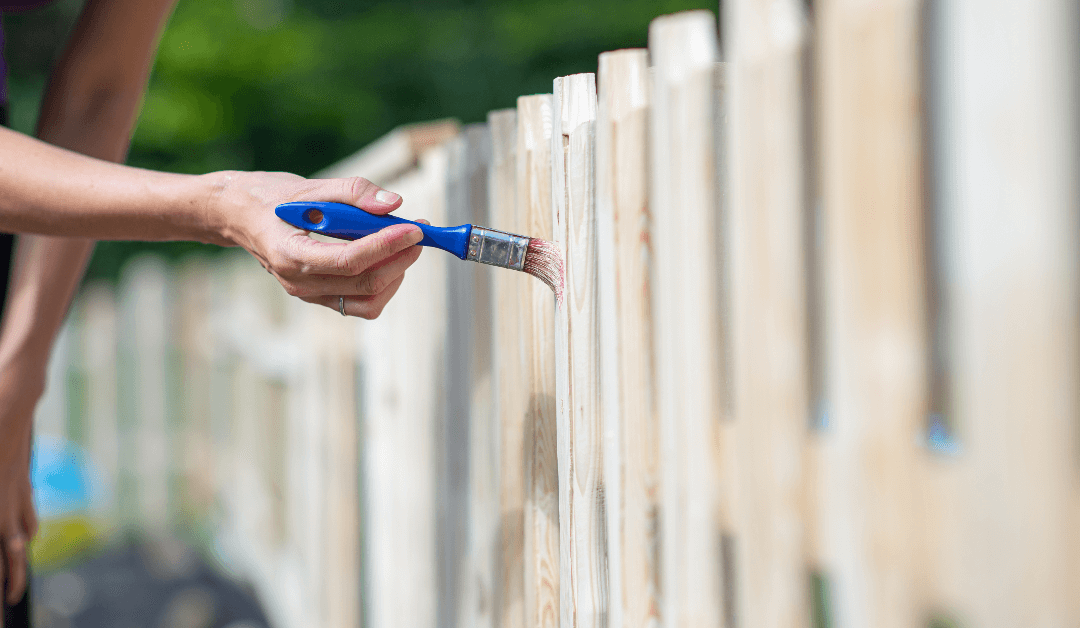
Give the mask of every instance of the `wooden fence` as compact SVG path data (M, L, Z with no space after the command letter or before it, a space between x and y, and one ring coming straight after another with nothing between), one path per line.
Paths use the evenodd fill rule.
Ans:
M556 78L551 94L533 95L464 129L451 122L404 128L325 174L369 176L406 199L398 214L444 224L474 223L554 240L566 254L566 294L561 305L538 280L426 251L380 319L365 323L290 299L253 260L191 261L174 270L152 260L131 265L119 290L93 286L82 295L58 350L86 422L85 441L118 491L101 516L145 529L168 527L180 515L205 527L224 564L252 582L280 626L501 627L1077 626L1080 622L1080 362L1078 358L1078 44L1076 9L1064 0L977 2L734 0L723 7L725 62L721 62L715 17L704 10L657 18L649 28L649 49L604 53L596 73ZM64 387L55 385L44 408L63 408Z

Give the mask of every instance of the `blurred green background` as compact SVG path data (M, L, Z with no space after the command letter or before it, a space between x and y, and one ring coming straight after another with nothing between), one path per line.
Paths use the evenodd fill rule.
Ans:
M550 92L553 77L595 70L599 52L646 45L649 20L659 15L698 7L718 11L716 0L397 0L378 2L331 0L180 0L163 36L129 158L131 165L187 173L229 169L278 170L308 175L356 151L400 124L453 116L466 123L485 120L487 111L514 106L518 95ZM65 0L42 9L3 16L9 65L12 127L31 134L49 70L81 9L82 0ZM142 243L112 242L99 244L87 275L92 278L116 278L126 259L138 251L156 250L170 258L213 247L191 243Z

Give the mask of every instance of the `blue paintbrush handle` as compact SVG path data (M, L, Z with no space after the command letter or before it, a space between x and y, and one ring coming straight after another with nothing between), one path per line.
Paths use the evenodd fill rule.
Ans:
M298 228L340 239L353 240L375 233L389 226L408 223L418 226L425 235L418 245L438 248L453 254L464 260L472 225L462 225L455 227L436 227L415 222L389 215L375 215L350 205L331 202L292 202L278 205L275 211L279 218Z

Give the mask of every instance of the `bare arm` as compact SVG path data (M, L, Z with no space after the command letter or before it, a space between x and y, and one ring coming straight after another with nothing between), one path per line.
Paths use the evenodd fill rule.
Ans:
M122 166L152 63L158 37L175 0L88 0L65 52L53 74L43 104L36 139L0 128L0 230L41 234L20 236L0 341L0 539L9 601L16 602L25 588L25 542L37 531L26 473L32 412L43 389L47 357L96 239L151 240L185 239L246 247L294 295L337 309L337 294L348 297L348 312L359 317L375 318L397 289L404 271L418 257L420 233L415 227L393 228L351 244L320 244L274 217L273 205L290 200L326 200L350 203L376 213L388 213L401 203L396 194L375 196L379 188L361 179L313 181L282 173L217 173L201 176L167 174Z
M7 442L2 454L9 468L0 473L0 481L6 484L0 510L0 537L5 538L5 563L0 570L8 575L5 596L12 604L22 596L26 583L24 539L35 535L37 524L26 471L33 411L44 387L46 363L52 346L93 247L92 239L25 235L18 240L7 303L0 329L0 417ZM90 0L85 6L70 41L53 74L43 101L36 136L47 143L111 162L124 161L160 31L174 0Z
M161 29L176 0L90 0L85 6L68 45L55 70L43 100L36 136L48 143L111 162L124 162ZM42 371L52 344L94 244L88 239L27 235L19 238L5 320L0 327L0 368L11 355L20 355L22 370Z

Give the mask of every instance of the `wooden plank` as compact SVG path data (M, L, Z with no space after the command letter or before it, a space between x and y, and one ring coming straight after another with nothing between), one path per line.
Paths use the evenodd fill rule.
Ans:
M70 401L67 382L69 367L73 359L77 357L71 322L65 321L58 331L50 353L45 375L45 390L34 409L34 433L64 441L71 437L67 419Z
M527 418L523 430L525 437L523 448L525 477L523 587L525 625L531 628L554 628L559 622L559 508L555 398L555 349L553 296L547 286L537 280L526 283L520 322L526 331L523 341L521 380L528 396ZM517 205L526 223L522 233L549 241L553 240L552 207L552 95L521 96L518 100L517 160Z
M357 594L361 590L359 477L357 472L359 457L356 366L354 346L342 340L354 337L360 320L342 317L337 313L322 307L308 307L310 317L303 329L319 329L317 338L321 395L325 400L325 439L323 444L325 481L321 487L314 488L321 491L325 516L324 530L319 539L318 549L324 558L322 598L318 604L328 628L350 628L360 625L360 600Z
M490 557L498 518L495 488L497 469L492 458L493 421L492 408L490 271L475 264L461 264L451 261L448 265L448 291L446 377L447 414L442 429L440 488L440 589L439 626L474 625L481 614L490 615L490 602L481 605L481 598L491 600L492 560L480 560L474 553L481 552ZM447 209L449 224L485 224L488 213L487 181L490 156L490 135L486 124L469 125L457 139L450 141L447 190ZM480 579L490 587L486 596L480 593ZM470 454L474 448L487 455L474 457Z
M127 332L120 335L120 346L127 368L120 382L121 393L128 403L121 429L126 441L121 445L131 447L126 462L127 485L133 498L133 519L143 531L164 532L168 528L170 455L166 400L166 340L169 329L168 279L164 262L159 258L145 255L130 262L123 275L120 304L121 325Z
M379 185L385 185L416 167L423 152L458 135L460 124L454 118L407 125L397 128L353 155L312 175L317 178L331 178L361 176Z
M184 400L179 411L185 418L181 439L180 467L182 472L182 506L184 515L200 525L209 524L217 488L217 477L213 457L212 392L214 339L211 324L212 275L218 269L204 257L196 256L185 260L177 273L177 302L176 306L178 363Z
M920 545L914 482L924 452L920 449L927 407L927 347L920 162L922 126L918 106L918 1L902 0L874 4L843 0L822 4L817 10L821 112L822 187L827 251L825 262L827 379L832 413L820 454L820 539L823 565L829 575L834 623L840 626L911 626L927 621L918 589L927 567Z
M556 399L560 508L560 610L563 628L603 626L608 614L608 568L606 560L606 496L604 492L599 372L594 150L595 143L596 91L594 74L578 74L554 80L552 150L555 163L552 170L554 240L564 253L567 274L564 295L556 315Z
M455 260L440 251L426 251L408 273L399 291L378 319L363 324L364 420L363 433L365 540L366 619L372 628L430 628L435 625L437 580L436 546L435 443L441 384L440 375L445 347L446 264ZM438 147L425 153L418 171L392 183L405 200L399 215L429 219L434 224L445 224L446 148Z
M494 620L494 592L497 585L495 559L498 543L499 507L498 429L492 408L490 271L475 264L456 264L451 260L449 272L462 292L448 295L454 302L454 322L459 337L448 336L448 374L457 390L451 392L463 414L446 428L459 431L446 445L454 444L457 454L447 451L447 464L461 467L464 512L469 517L461 521L465 545L457 581L446 590L456 592L455 620L459 626L490 626ZM455 211L454 224L488 222L488 166L491 159L491 136L487 124L471 124L451 146L450 198ZM453 460L448 457L464 453L463 457Z
M943 542L950 569L942 571L944 593L955 597L934 599L968 626L1067 626L1080 624L1080 409L1076 393L1080 372L1076 349L1078 341L1078 186L1077 52L1080 47L1080 22L1075 1L1051 0L1018 6L967 1L945 3L938 60L940 97L933 102L942 132L939 175L944 193L939 208L948 332L952 376L951 421L959 436L959 454L953 464L957 487L944 514L956 522Z
M525 624L523 589L523 514L525 495L524 447L528 392L523 383L522 353L525 328L522 319L525 289L531 287L531 278L519 272L494 271L492 301L494 305L492 358L495 383L495 414L497 418L499 473L499 539L497 549L494 600L496 624L504 628L522 628ZM526 228L516 201L517 110L509 109L490 112L488 118L492 143L492 159L489 171L489 192L492 228L521 234Z
M87 440L88 452L102 473L101 481L107 489L95 506L100 517L111 526L118 524L117 497L120 452L118 436L119 432L117 416L117 308L115 291L106 283L93 283L84 288L79 298L82 316L82 354L86 377Z
M713 65L717 58L715 18L711 12L695 11L657 18L650 26L649 47L654 67L651 117L651 173L650 207L654 213L653 341L656 352L656 389L660 428L662 550L661 566L662 620L666 626L715 626L721 623L719 528L717 506L717 424L721 417L722 376L719 302L717 192L713 138Z
M623 50L599 55L599 88L596 136L596 195L599 298L602 406L604 430L604 472L607 501L607 549L610 572L611 605L608 625L612 628L653 625L659 621L660 590L659 585L659 473L651 327L651 224L648 201L648 133L649 79L647 50Z
M730 211L725 222L730 288L732 422L725 440L725 453L734 459L739 486L724 495L737 497L728 510L739 555L735 585L739 624L748 626L775 627L810 624L806 515L815 497L804 459L810 424L808 334L805 263L806 179L804 150L803 56L807 25L802 1L737 0L726 7L731 99Z
M440 471L438 482L438 517L439 523L437 547L438 579L436 626L456 626L463 607L462 591L467 570L469 491L468 455L469 451L471 371L462 365L469 365L473 339L468 314L474 296L473 277L463 265L449 264L447 268L447 349L445 357L445 397L446 411L439 426L440 436L437 464ZM448 153L446 195L448 224L454 225L470 221L465 170L465 138L459 136L450 140L446 146Z

